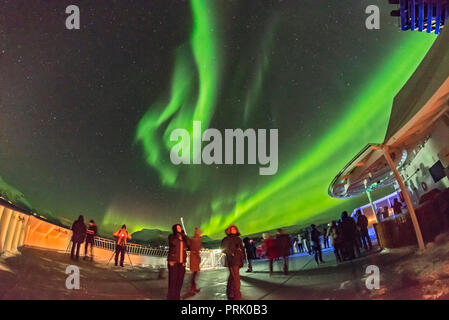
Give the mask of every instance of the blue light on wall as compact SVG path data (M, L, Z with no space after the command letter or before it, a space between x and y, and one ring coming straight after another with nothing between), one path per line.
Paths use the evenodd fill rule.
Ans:
M417 30L420 32L424 31L431 33L439 34L441 30L448 20L449 14L449 0L389 0L389 4L398 4L398 9L391 12L391 16L399 16L400 28L404 31L409 30L413 31Z

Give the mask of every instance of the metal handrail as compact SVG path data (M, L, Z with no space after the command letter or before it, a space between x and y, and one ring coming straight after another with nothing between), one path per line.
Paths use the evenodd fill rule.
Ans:
M159 257L163 258L168 256L168 249L154 248L151 247L133 243L127 243L127 252L130 254L145 256L150 256ZM201 262L201 269L214 269L223 265L221 260L222 254L221 250L202 249L200 252ZM115 251L116 241L109 239L96 236L94 239L95 246L103 249L111 251ZM190 252L187 252L188 256L190 256ZM190 262L190 259L187 260Z
M128 253L137 255L152 256L161 257L165 257L169 254L167 249L154 248L133 243L127 243L127 249ZM94 242L95 246L106 250L115 251L116 244L115 240L99 237L98 236L94 238Z

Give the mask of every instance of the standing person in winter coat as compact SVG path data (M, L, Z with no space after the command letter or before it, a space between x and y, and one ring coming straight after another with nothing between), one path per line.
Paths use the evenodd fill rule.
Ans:
M229 276L227 286L227 298L230 300L241 300L242 298L240 290L240 278L239 269L243 266L244 256L244 249L242 240L241 240L239 231L236 226L231 224L225 231L226 237L222 239L221 246L223 252L226 256L226 265L229 270Z
M86 226L84 223L84 218L81 214L78 219L74 222L71 228L73 232L72 238L71 259L74 260L78 260L79 258L79 253L81 244L84 242L86 234ZM75 255L75 251L76 249L76 253Z
M360 253L356 238L357 234L357 226L353 218L349 216L347 212L343 210L341 217L341 229L343 237L345 256L351 260L354 259L355 256L354 249L359 257Z
M258 259L257 251L255 242L253 241L255 240L250 239L251 248L253 253L253 257L254 259Z
M399 202L398 198L395 198L393 204L393 211L394 215L397 215L402 214L402 209L403 205Z
M84 260L87 260L88 256L88 248L90 245L90 253L91 261L93 261L93 249L95 237L97 236L97 227L94 221L90 219L89 224L89 226L87 230L85 244L84 250L85 248Z
M370 250L372 249L372 245L371 240L369 236L368 229L368 220L365 215L364 216L360 209L359 208L356 213L356 223L360 233L362 242L363 242L363 246L366 250Z
M118 264L118 260L120 254L120 266L124 268L124 261L126 249L127 241L131 239L131 235L127 232L126 228L126 224L122 225L121 229L113 233L113 237L117 238L116 239L115 261L115 266L119 265Z
M189 240L182 229L182 227L179 223L172 226L172 231L173 233L169 235L168 239L169 249L167 258L169 275L168 280L168 289L167 300L181 300L181 291L184 279L185 274L185 270L187 255L187 251L189 244Z
M190 240L190 270L192 271L192 275L190 289L189 291L191 295L193 295L201 291L196 287L196 279L200 270L201 259L200 252L202 244L201 233L202 233L199 228L195 228L194 235Z
M248 237L245 237L243 240L246 258L248 266L248 270L247 268L246 272L252 272L252 260L256 258L254 255L254 251L253 249L254 245Z
M270 276L272 275L273 271L273 262L277 255L275 244L275 240L267 233L264 233L263 236L264 240L262 246L265 253L265 257L269 260L269 266Z
M356 236L355 236L357 247L359 250L363 247L362 242L362 238L361 233L356 221L357 217L355 215L354 217L350 217L356 222Z
M322 253L320 240L321 234L319 230L317 229L315 224L312 224L311 227L311 237L313 248L315 255L315 260L318 266L319 264L320 263L325 263L322 258Z
M283 270L286 275L288 274L288 262L289 260L291 243L289 235L285 234L285 233L282 229L278 229L277 231L278 233L276 237L276 240L278 252L278 257L283 257L284 265Z
M336 258L337 262L342 262L341 246L342 242L342 236L336 221L334 220L329 228L327 232L329 238L330 236L331 240L331 245L333 246L334 250L334 254Z

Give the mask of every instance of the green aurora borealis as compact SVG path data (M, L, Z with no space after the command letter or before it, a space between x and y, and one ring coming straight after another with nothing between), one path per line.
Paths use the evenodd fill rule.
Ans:
M349 159L359 151L361 141L367 138L377 141L381 141L388 122L389 110L393 98L415 69L433 42L433 37L422 38L418 42L415 35L410 35L401 48L393 52L380 70L373 70L370 80L356 96L348 102L341 114L308 152L292 150L293 158L292 165L285 169L265 185L257 189L250 187L235 193L232 199L217 195L211 199L211 219L200 226L206 234L215 236L222 233L224 227L232 223L243 225L244 233L254 233L262 230L291 225L328 211L343 201L330 198L327 194L327 188L330 181L341 168L341 164L330 159L343 158ZM207 0L191 1L193 14L193 28L188 47L191 48L196 70L192 70L193 61L186 61L193 57L184 49L177 52L169 102L166 104L159 102L157 106L152 106L140 122L137 131L137 139L143 143L148 164L158 171L164 185L176 188L183 188L195 191L195 182L189 183L185 180L195 181L194 167L189 166L186 178L182 181L178 176L182 166L175 166L166 161L162 162L160 157L166 156L172 145L169 140L169 133L176 128L183 128L191 131L193 120L201 120L203 125L208 126L216 106L216 93L220 80L221 62L216 49L218 38L214 31L218 27L213 24L213 3ZM248 91L251 100L257 100L253 97L260 94L263 71L259 71L255 76L254 82ZM235 202L233 210L222 210L223 202ZM192 87L194 71L197 73L198 87L197 91ZM161 137L157 138L157 130L165 125L165 130ZM248 113L248 105L252 103L247 101L243 113L245 120ZM265 69L266 61L260 69Z
M198 225L211 238L220 238L228 224L236 223L244 235L282 227L329 220L367 201L364 197L348 200L332 199L327 193L329 183L348 161L369 142L379 142L383 140L394 96L412 74L435 40L435 36L423 33L399 31L395 18L390 17L388 1L349 0L343 5L337 0L267 1L263 5L254 1L203 0L130 2L119 0L108 6L90 2L83 5L82 29L75 33L59 28L67 0L38 0L29 8L18 1L6 4L0 27L0 105L3 116L0 125L0 186L7 186L17 194L23 193L27 203L36 209L70 221L81 214L99 221L100 229L107 233L126 222L131 232L149 227L167 230L183 216L189 233ZM194 120L202 121L202 128L279 129L279 170L274 176L259 176L258 165L173 165L170 161L170 134L174 128L185 128L191 133ZM365 7L376 3L381 9L381 30L365 29ZM19 26L15 19L29 9L27 22Z

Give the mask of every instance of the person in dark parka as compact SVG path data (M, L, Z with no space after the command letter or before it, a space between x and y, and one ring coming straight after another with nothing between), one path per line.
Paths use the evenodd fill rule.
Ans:
M311 237L314 250L316 264L319 265L319 263L325 263L323 259L322 258L322 250L320 241L321 237L321 233L320 232L317 228L315 224L311 224Z
M167 300L181 300L181 291L184 279L185 274L185 270L187 255L187 251L189 244L189 240L182 229L182 227L179 223L172 226L172 231L173 233L169 235L168 239L169 249L167 258L169 275L168 280L168 289Z
M88 248L90 245L90 260L93 261L93 248L95 240L95 238L97 235L98 230L94 220L90 220L89 222L89 226L87 229L86 234L85 245L84 250L85 248L84 260L88 260Z
M345 257L351 260L355 258L355 251L357 254L357 256L360 256L360 253L356 238L357 236L357 226L353 218L349 216L347 212L343 210L341 217L341 222L340 224L343 238Z
M72 238L71 259L74 260L78 260L79 258L79 253L81 244L84 242L86 234L86 226L84 223L84 218L81 214L78 219L74 222L71 229L72 229L73 233ZM75 255L75 251L76 249L76 253Z
M359 208L356 213L356 223L360 233L362 242L365 249L366 250L371 250L372 248L372 243L369 235L368 228L368 221L367 217L363 214L361 210Z
M251 239L250 242L253 253L253 255L254 259L258 259L259 258L257 254L257 250L255 241Z
M254 254L254 245L252 241L247 237L246 236L243 240L246 257L248 268L246 271L247 272L252 272L252 260L256 258Z
M241 240L239 231L236 226L231 224L225 231L226 237L222 240L221 247L223 252L226 256L226 265L229 270L229 274L227 286L227 296L229 300L241 300L242 298L240 290L240 276L239 272L241 267L243 266L244 256L244 249L242 240Z

